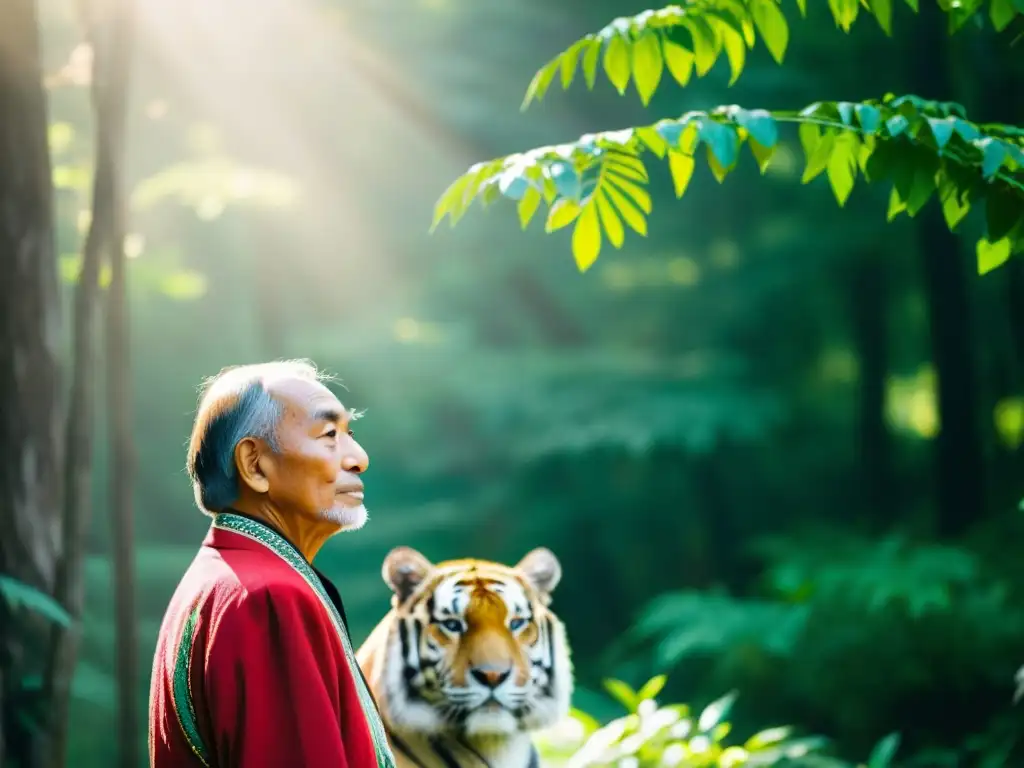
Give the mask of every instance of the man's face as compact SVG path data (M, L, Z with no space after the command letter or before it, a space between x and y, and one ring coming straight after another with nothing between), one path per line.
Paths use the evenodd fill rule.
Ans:
M368 467L369 457L354 438L350 429L351 414L327 388L320 383L296 378L280 380L269 385L270 393L284 408L277 430L278 452L270 456L266 473L269 484L268 495L277 508L314 520L334 523L342 530L357 529L365 523L367 515L363 502L363 483L360 476Z

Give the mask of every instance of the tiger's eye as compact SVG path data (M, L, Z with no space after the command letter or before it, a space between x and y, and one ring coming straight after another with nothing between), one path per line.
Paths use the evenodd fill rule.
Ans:
M460 633L463 628L462 622L456 619L448 619L440 623L445 630L454 633Z

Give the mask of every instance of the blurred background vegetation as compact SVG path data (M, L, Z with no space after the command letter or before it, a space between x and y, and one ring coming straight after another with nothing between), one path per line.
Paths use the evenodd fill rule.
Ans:
M194 507L182 464L199 381L225 365L304 356L342 377L344 403L367 411L357 434L371 456L368 528L332 542L317 562L341 587L357 644L388 608L379 566L390 547L410 544L434 560L467 555L513 563L534 545L553 548L565 571L554 605L569 629L579 682L575 705L602 721L623 712L600 684L611 676L638 687L657 673L669 675L662 698L702 707L731 689L739 692L732 713L738 733L783 723L832 738L836 755L861 760L884 735L899 730L906 764L925 766L1024 765L1020 712L1012 706L1014 672L1024 659L1024 567L1019 556L1024 428L1024 266L1017 261L981 279L973 274L973 244L946 234L939 213L884 223L887 190L860 186L840 211L824 178L801 186L800 146L784 144L763 180L752 163L721 186L700 166L685 201L674 205L668 176L651 185L659 210L647 239L605 256L582 277L569 256L568 233L521 232L510 212L471 215L454 231L427 236L433 202L451 178L479 159L721 103L790 106L822 98L868 99L889 90L963 102L975 119L1024 123L1024 67L1011 36L972 26L950 39L917 37L912 14L897 8L894 39L867 23L841 35L824 7L795 23L785 69L756 49L743 79L729 89L726 65L685 90L661 87L647 111L607 86L569 92L521 114L516 110L535 68L582 34L650 4L630 0L302 0L140 0L126 151L131 209L127 242L132 336L140 718L147 699L151 655L161 612L209 523ZM69 308L89 216L93 139L88 90L90 50L82 45L73 2L42 4L60 271ZM86 604L71 716L69 765L85 768L115 764L114 604L106 485L97 481L85 569ZM95 477L111 469L100 417Z

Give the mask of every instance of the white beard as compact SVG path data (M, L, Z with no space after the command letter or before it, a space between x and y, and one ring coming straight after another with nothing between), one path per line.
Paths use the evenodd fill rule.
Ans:
M368 520L368 511L364 505L353 507L344 507L336 506L320 512L321 518L339 526L341 532L355 531L363 527Z

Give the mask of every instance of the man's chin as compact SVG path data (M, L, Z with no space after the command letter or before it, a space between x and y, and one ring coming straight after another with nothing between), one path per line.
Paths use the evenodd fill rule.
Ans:
M336 505L328 510L324 510L321 514L323 518L339 526L339 532L346 532L358 530L364 526L368 519L368 511L364 505L354 506L346 506Z

